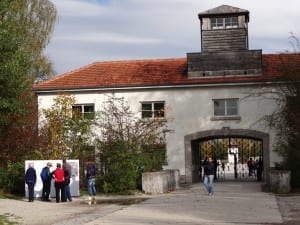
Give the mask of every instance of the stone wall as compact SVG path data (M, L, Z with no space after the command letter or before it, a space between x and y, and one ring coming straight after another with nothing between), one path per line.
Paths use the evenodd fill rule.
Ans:
M179 188L179 183L180 175L179 170L162 170L164 171L152 172L147 172L142 174L142 190L146 193L165 193L170 191L174 191L175 189Z
M268 183L269 191L270 191L274 193L278 193L282 194L285 193L289 193L291 189L290 184L290 178L291 176L290 171L286 170L281 170L271 169L269 175L269 185Z

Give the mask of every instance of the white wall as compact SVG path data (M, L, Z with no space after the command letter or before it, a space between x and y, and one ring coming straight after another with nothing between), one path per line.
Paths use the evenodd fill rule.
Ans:
M184 142L184 136L190 134L201 131L216 129L220 129L223 127L229 127L232 129L249 129L264 132L270 134L270 165L279 160L277 155L272 150L272 146L274 142L274 132L270 131L266 125L259 121L264 115L271 114L276 105L274 100L261 97L247 97L250 92L258 92L261 86L233 86L211 87L189 87L179 88L149 89L125 91L126 90L114 91L115 97L123 97L131 106L131 110L138 113L140 110L140 101L165 101L165 105L167 109L165 114L168 121L168 127L174 131L167 135L167 150L168 164L167 169L179 169L181 175L185 175ZM213 113L213 100L217 98L240 98L239 109L240 120L219 120L215 121L211 120ZM99 110L102 105L104 99L108 98L107 93L100 92L93 94L74 94L76 99L76 103L95 103L95 110ZM50 107L53 103L53 96L47 95L40 95L38 98L40 108Z

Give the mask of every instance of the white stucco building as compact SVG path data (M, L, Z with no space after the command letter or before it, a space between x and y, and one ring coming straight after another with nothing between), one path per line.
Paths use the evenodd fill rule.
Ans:
M67 92L75 96L76 106L81 108L82 113L99 110L109 94L119 97L123 97L130 104L132 112L139 112L141 117L149 117L156 116L168 119L168 128L174 131L167 134L167 162L166 169L179 169L182 180L190 183L198 180L197 172L201 161L205 155L205 148L201 148L201 143L209 141L214 144L216 139L229 140L221 143L230 145L232 138L245 144L245 158L239 160L245 161L248 156L263 156L265 171L280 159L272 150L275 139L274 131L270 130L267 126L258 121L264 116L272 113L277 106L275 101L270 98L250 95L263 89L271 90L275 87L274 82L276 77L281 75L276 69L282 57L287 57L288 54L263 55L261 50L248 50L248 31L249 11L224 5L199 14L201 30L201 43L202 51L198 53L187 53L187 58L97 62L37 84L34 87L38 100L39 109L51 107L54 98L61 92ZM258 141L256 153L250 153L251 143L243 140ZM222 150L210 150L212 154L220 155L220 159L227 160L221 154ZM163 114L157 113L161 109ZM226 152L229 146L225 146ZM241 149L238 155L242 155Z

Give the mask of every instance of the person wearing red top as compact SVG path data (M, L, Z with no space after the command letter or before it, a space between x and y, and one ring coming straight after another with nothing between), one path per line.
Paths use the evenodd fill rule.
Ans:
M57 163L57 167L52 173L53 177L55 181L56 200L57 203L59 203L61 199L61 202L66 202L65 193L64 171L61 167L61 164L59 163Z

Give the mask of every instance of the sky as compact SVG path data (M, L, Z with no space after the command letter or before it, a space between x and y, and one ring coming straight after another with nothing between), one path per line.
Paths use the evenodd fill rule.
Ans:
M262 49L264 55L289 51L294 51L291 32L298 38L300 34L300 0L294 0L209 0L50 0L56 6L58 17L55 28L45 52L52 62L56 75L71 71L95 62L104 61L113 61L122 60L180 58L186 57L186 53L201 51L200 24L197 14L224 4L248 10L250 14L250 20L248 25L249 49Z

